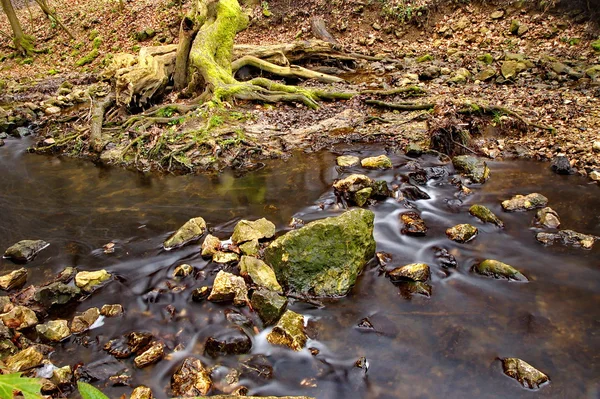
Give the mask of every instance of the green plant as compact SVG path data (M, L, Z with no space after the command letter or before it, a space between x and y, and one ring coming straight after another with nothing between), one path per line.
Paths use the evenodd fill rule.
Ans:
M11 373L13 374L0 375L0 399L13 399L13 393L19 390L25 399L38 399L42 397L40 393L41 385L42 387L40 380L35 378L21 377L23 373Z
M156 115L159 117L171 117L176 109L176 107L172 106L166 106L157 111Z
M217 115L213 115L209 120L208 127L209 130L215 127L221 126L224 123L223 118Z
M83 399L110 399L105 395L101 391L89 384L84 382L78 381L77 384L79 392Z
M270 10L269 9L269 5L267 1L262 1L261 4L262 12L265 17L270 17L272 14Z

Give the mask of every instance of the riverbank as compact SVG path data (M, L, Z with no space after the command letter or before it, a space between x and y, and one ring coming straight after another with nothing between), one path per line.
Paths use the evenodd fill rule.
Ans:
M302 14L303 7L288 9L282 1L254 7L250 27L238 35L237 44L278 43L312 39L310 16L321 16L344 52L365 55L353 61L323 65L346 82L333 84L334 89L361 93L351 99L320 103L320 109L312 111L295 105L229 104L232 108L200 109L190 115L164 106L158 120L132 120L124 129L116 126L128 119L122 112L114 112L106 122L103 152L99 154L90 151L87 139L91 113L90 96L109 89L97 79L116 51L136 52L140 46L176 43L177 8L166 2L128 2L126 11L89 6L95 3L72 1L57 6L59 14L80 40L70 44L64 31L45 29L44 17L34 12L32 22L48 51L28 61L5 58L0 65L4 88L1 100L5 129L16 135L30 134L29 125L41 137L34 151L95 159L138 169L182 172L215 171L230 168L245 170L261 167L264 159L286 157L294 150L314 151L342 142L383 142L392 149L403 149L407 144L416 143L455 153L475 153L493 159L522 157L548 161L565 154L578 174L588 175L600 169L600 157L593 147L600 130L599 94L599 53L593 49L599 31L583 10L524 8L519 3L477 4L446 6L424 3L411 10L389 1L367 5L357 2L338 5L305 4L315 15ZM369 100L425 106L423 110L397 111L370 104ZM97 56L81 67L74 64L96 50ZM163 103L186 102L166 95ZM27 20L25 9L20 9L22 20ZM0 29L5 30L6 21L0 20ZM306 82L306 86L331 86ZM405 93L393 93L397 89L409 89Z

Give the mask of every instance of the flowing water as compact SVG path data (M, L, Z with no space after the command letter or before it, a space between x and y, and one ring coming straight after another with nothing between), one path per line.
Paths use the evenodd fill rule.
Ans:
M304 154L267 164L264 169L239 177L227 172L218 176L157 176L98 166L82 161L25 154L28 141L9 140L0 153L0 246L2 250L22 239L44 239L52 244L27 266L31 271L28 283L41 284L68 265L83 270L107 269L117 278L77 305L58 310L51 317L71 318L75 313L108 303L122 303L127 312L123 318L106 318L100 326L57 345L50 359L58 365L83 363L105 377L129 369L132 386L147 384L158 398L167 398L170 376L185 356L197 356L208 366L222 365L212 375L218 386L227 389L221 381L230 367L242 371L241 382L255 395L308 395L319 399L356 398L599 398L600 390L600 243L590 251L559 246L545 247L536 242L531 224L533 213L502 213L500 201L518 193L540 192L549 198L549 205L561 215L562 227L600 236L600 204L598 187L577 176L552 175L547 165L531 162L490 162L492 179L460 202L448 177L431 180L423 188L432 198L411 202L421 213L429 228L426 238L402 236L398 216L407 206L393 199L373 205L377 250L393 255L388 268L425 261L432 267L432 296L409 295L383 275L375 261L369 265L348 297L323 301L323 307L292 300L289 308L306 316L310 339L306 347L319 349L317 356L305 349L298 353L266 343L264 331L253 335L252 354L214 359L202 355L205 339L228 324L225 313L238 312L261 324L247 307L191 301L192 288L210 284L220 267L201 258L196 244L169 252L162 251L161 242L189 218L203 215L214 235L227 240L239 218L268 218L283 232L292 216L308 221L339 213L330 184L340 176L331 153ZM132 359L116 360L102 350L103 343L131 331L149 331L166 343L168 354L180 343L185 349L144 370L135 369ZM502 373L501 357L520 357L549 375L551 382L537 391L529 391ZM530 280L526 284L481 277L470 272L471 265L484 258L498 259L519 268ZM407 180L411 158L391 153L394 170L367 173L395 185ZM477 238L464 245L446 239L444 229L459 223L472 223L481 230ZM504 230L480 223L466 211L474 203L486 205L506 222ZM433 247L445 247L459 261L456 269L441 268ZM183 262L195 266L196 275L177 282L170 278L174 268ZM131 387L113 386L106 379L94 382L112 398L131 392ZM337 149L341 152L363 156L379 154L382 148ZM19 267L2 259L0 272L8 272ZM367 372L354 364L363 355L370 364ZM433 158L419 160L424 167L443 165ZM115 242L115 253L105 255L102 245ZM357 326L367 317L374 329Z

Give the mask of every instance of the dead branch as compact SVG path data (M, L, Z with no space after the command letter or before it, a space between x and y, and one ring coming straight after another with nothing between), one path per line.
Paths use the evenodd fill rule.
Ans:
M371 105L397 110L404 111L427 110L434 108L435 104L429 103L422 104L406 103L393 103L376 100L366 100L365 103Z

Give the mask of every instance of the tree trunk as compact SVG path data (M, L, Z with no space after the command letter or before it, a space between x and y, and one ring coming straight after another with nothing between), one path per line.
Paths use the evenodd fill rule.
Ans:
M17 52L23 56L27 56L33 52L33 48L32 41L31 37L25 35L22 30L21 26L11 2L11 0L0 0L3 9L9 20L11 27L13 31L14 38L13 38L15 47Z

